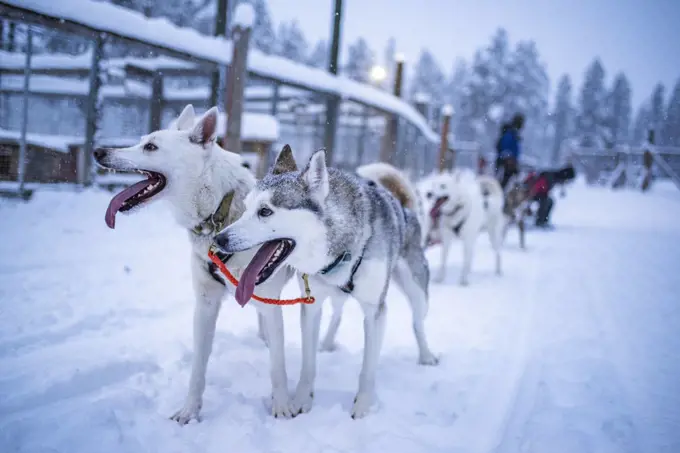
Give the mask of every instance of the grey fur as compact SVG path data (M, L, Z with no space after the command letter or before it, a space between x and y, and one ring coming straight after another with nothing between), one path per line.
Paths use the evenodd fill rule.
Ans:
M364 313L365 348L359 387L352 412L353 417L362 417L367 413L374 400L375 371L381 346L387 305L385 298L391 280L405 292L413 311L413 327L419 350L419 364L436 365L439 361L430 351L424 332L424 319L428 309L428 293L429 271L421 244L421 228L416 214L403 206L392 194L379 184L351 173L326 167L323 152L316 152L303 170L280 171L286 168L296 168L291 165L292 153L281 152L272 172L256 184L254 191L249 195L252 199L243 217L217 235L214 242L227 253L239 252L276 239L293 239L297 245L285 263L303 273L309 274L312 291L319 302L303 306L301 322L303 330L303 365L296 395L293 400L293 413L310 410L314 387L316 355L322 296L342 301L348 297L342 292L353 286L351 294L360 303ZM275 213L260 219L258 214L260 203L270 205ZM326 268L347 252L351 258L326 273ZM310 225L301 225L299 219L307 219Z

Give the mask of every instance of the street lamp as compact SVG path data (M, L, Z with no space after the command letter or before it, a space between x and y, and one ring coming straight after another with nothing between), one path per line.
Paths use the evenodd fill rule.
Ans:
M387 72L384 67L378 65L374 65L370 71L370 78L372 82L379 86L385 80L387 76Z

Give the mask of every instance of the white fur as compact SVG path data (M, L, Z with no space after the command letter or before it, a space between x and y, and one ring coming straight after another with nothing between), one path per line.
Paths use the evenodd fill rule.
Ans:
M487 197L487 209L484 208L484 198L480 185L480 181L473 172L464 170L457 170L452 173L446 172L438 175L432 176L424 183L423 192L430 195L426 201L430 208L438 197L448 196L449 200L442 206L442 213L453 212L456 205L462 205L463 209L451 216L441 215L437 232L441 242L440 268L432 279L437 282L442 282L445 278L449 251L452 243L456 236L453 229L463 218L467 219L458 236L463 241L463 264L460 277L460 285L468 285L476 240L482 229L486 228L495 254L495 271L499 276L502 272L501 265L501 249L505 219L502 211L503 207L503 193L500 187L496 188L492 183L499 184L487 177L481 182L485 185L495 187Z
M179 225L187 229L194 227L215 211L225 194L231 191L235 191L228 222L232 222L240 216L244 209L244 197L254 186L255 180L250 171L243 167L240 156L221 149L215 142L217 108L211 109L196 121L193 107L188 105L170 129L157 131L143 137L139 144L128 148L109 150L106 165L119 169L142 169L160 172L167 178L167 187L152 200L167 200ZM207 365L212 348L216 322L224 295L233 293L233 288L228 282L226 287L216 282L206 270L208 249L212 242L213 235L199 236L189 233L192 248L191 265L196 302L194 314L194 353L188 392L183 407L171 417L182 424L198 418L202 403ZM288 393L284 351L282 311L280 306L266 305L253 301L269 344L272 390L272 415L279 417L289 417L293 414ZM293 273L288 267L257 287L256 293L262 297L279 298L281 290ZM250 261L254 252L248 251L233 255L228 264L229 269L237 276ZM155 151L143 150L149 141L158 147Z
M290 210L272 205L270 192L254 189L246 199L246 209L241 218L221 233L217 241L233 250L241 250L269 240L284 238L294 239L296 245L284 263L299 271L309 274L309 284L318 303L302 306L301 311L302 345L302 364L299 381L291 406L293 414L310 411L312 404L316 372L316 360L322 303L328 296L334 301L344 301L349 297L338 288L347 282L352 274L352 266L343 266L328 274L318 274L332 258L328 256L327 226L312 213L302 209ZM364 417L369 411L375 400L375 384L377 365L383 339L387 306L385 299L388 285L393 277L406 294L413 308L413 327L419 349L419 363L433 365L439 361L430 350L425 337L423 321L427 310L426 294L414 281L408 266L398 262L395 269L389 269L387 260L364 258L358 272L353 275L354 289L352 295L360 304L364 313L364 353L358 388L352 412L354 418ZM324 152L318 152L311 158L307 168L301 173L311 191L310 195L323 204L330 190ZM355 233L371 241L371 225L366 224L364 231ZM264 217L257 214L263 206L273 212ZM361 256L362 249L348 251L355 257ZM271 348L273 341L266 333L267 341ZM356 246L363 249L363 243Z

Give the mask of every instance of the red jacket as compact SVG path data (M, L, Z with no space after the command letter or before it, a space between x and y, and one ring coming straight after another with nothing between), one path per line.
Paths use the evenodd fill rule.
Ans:
M530 191L530 196L534 197L536 196L547 195L549 191L549 186L547 178L543 175L539 175L535 172L531 172L524 181L524 184L528 186Z

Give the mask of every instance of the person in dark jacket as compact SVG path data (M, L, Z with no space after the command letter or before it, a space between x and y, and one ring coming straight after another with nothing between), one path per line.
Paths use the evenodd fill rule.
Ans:
M563 184L575 178L575 171L572 165L568 165L558 170L548 170L538 173L534 171L529 173L523 182L529 191L529 199L538 203L538 208L536 214L535 226L544 228L549 226L549 219L554 203L554 199L550 196L550 192L555 185L559 184Z
M521 138L520 133L524 124L524 115L517 113L509 124L504 124L501 131L501 135L496 145L497 155L497 167L501 186L505 190L507 184L512 177L518 173L518 166L521 150Z

